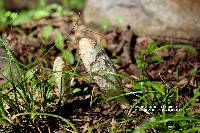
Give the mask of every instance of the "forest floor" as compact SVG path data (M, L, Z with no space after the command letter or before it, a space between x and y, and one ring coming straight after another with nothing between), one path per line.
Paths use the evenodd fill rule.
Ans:
M155 39L148 37L140 37L132 34L128 27L126 31L119 28L109 27L106 29L101 28L95 29L90 29L85 25L83 24L82 15L75 14L67 17L60 17L52 15L51 17L38 20L34 20L28 23L18 26L14 26L11 28L7 28L0 32L3 38L9 42L13 49L14 56L21 62L30 68L39 69L47 68L52 69L55 58L61 54L60 50L56 47L51 49L54 45L55 34L58 30L65 39L64 42L64 48L71 52L74 55L75 61L72 65L65 61L65 69L68 70L73 69L76 65L79 59L78 46L78 41L83 37L92 37L103 46L110 58L113 60L114 64L119 72L135 82L140 82L142 75L146 77L145 80L149 80L152 82L160 83L170 89L178 88L178 93L180 96L173 105L178 108L185 104L184 101L186 101L194 96L195 90L199 84L199 73L193 73L194 70L199 70L200 66L200 43L191 41L186 42L195 47L197 53L193 53L183 48L168 48L158 52L154 55L161 57L165 61L158 63L153 63L150 53L139 57L139 52L144 49L148 49L155 40L158 48L166 44L170 44L179 43L175 40ZM80 88L81 90L76 93L70 93L66 96L67 102L55 110L51 109L47 110L70 120L80 132L86 132L89 128L94 132L109 132L115 129L133 129L143 123L145 119L151 118L153 115L141 110L132 108L128 109L121 109L118 103L114 100L105 103L102 99L100 95L98 86L94 83L85 81L82 76L87 74L83 65L82 61L76 70L78 75L74 78L73 85L69 88ZM55 119L48 119L45 117L41 117L40 119L36 119L34 123L32 122L23 121L24 117L21 117L11 131L14 132L22 128L28 132L34 132L38 127L41 132L61 131L69 132L72 129L62 123L62 127L55 122ZM46 25L51 25L54 31L46 41L42 41L43 34L43 27ZM123 85L126 90L130 92L137 90L132 83L123 80ZM136 62L140 59L149 64L144 68L140 68ZM193 113L199 113L199 101L197 101ZM133 103L135 96L129 96L129 98ZM44 55L49 49L50 51L44 56ZM38 72L39 75L44 72ZM88 88L85 92L84 88Z

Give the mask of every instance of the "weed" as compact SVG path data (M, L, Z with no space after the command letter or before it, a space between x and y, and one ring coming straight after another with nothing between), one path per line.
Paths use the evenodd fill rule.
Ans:
M1 59L6 59L9 63L3 76L7 79L6 83L0 86L0 126L3 127L0 131L3 132L52 132L58 130L60 126L65 126L66 132L79 132L73 121L63 116L74 108L65 109L64 107L65 97L71 93L76 96L82 93L88 92L89 88L94 86L91 81L91 79L84 75L80 75L76 72L80 63L79 59L75 67L70 70L53 70L45 68L37 61L37 68L30 68L17 61L12 54L11 49L7 43L2 38L0 43L4 45L8 53L8 57L1 57ZM167 82L159 75L161 80L158 82L151 80L146 73L145 73L134 81L130 77L119 74L107 73L107 75L113 75L117 76L125 82L131 84L133 92L128 92L119 96L113 97L105 100L100 96L98 91L91 90L90 109L95 109L95 111L90 114L97 112L94 118L97 118L102 112L98 110L97 105L101 106L121 96L134 96L134 98L129 98L132 104L130 109L124 110L117 110L116 114L122 112L120 115L108 116L104 116L97 120L88 123L84 125L85 131L90 132L99 131L99 128L105 129L111 132L195 132L200 132L199 108L196 108L200 95L199 91L200 87L199 85L195 86L196 91L193 96L182 104L179 104L179 99L182 98L179 94L178 88L169 86ZM10 25L20 25L35 19L39 19L50 16L52 12L56 13L58 15L70 15L70 11L64 9L60 6L56 4L47 6L44 0L40 0L40 8L28 11L18 13L2 10L0 12L0 27L4 28ZM165 59L155 54L157 52L166 49L172 49L183 48L195 54L197 51L189 45L167 45L158 47L156 42L151 44L150 49L145 49L140 52L140 60L136 61L137 65L145 71L152 64L160 64L165 62ZM47 51L44 56L48 54L49 51L55 47L61 52L63 58L70 64L75 64L75 56L69 51L64 49L64 43L65 39L60 32L57 32L54 40L55 44L52 48ZM44 44L48 41L50 34L55 29L50 25L44 25L42 32L42 43ZM72 8L80 8L83 6L76 0L63 0L68 6L73 5ZM85 86L82 84L74 85L74 83L77 79L77 76L79 81L83 81L91 85ZM102 26L105 30L109 28L109 21L106 20L102 22ZM60 90L56 91L60 94L55 94L55 85L57 81ZM128 124L130 123L134 123L134 125L129 125L129 128L125 129L123 128L123 124ZM199 75L199 67L191 72ZM181 72L177 66L176 72L177 78ZM78 102L71 105L75 106L79 106ZM121 18L118 18L119 23L122 23ZM59 75L59 80L56 80L56 75ZM112 108L107 110L112 112ZM32 36L36 33L33 33L29 36ZM84 118L85 122L89 120ZM89 116L88 111L86 116ZM128 110L128 113L123 113L127 111ZM148 58L150 60L144 60Z
M54 88L54 83L52 80L48 80L48 76L46 76L51 74L50 73L42 72L40 71L46 71L45 69L43 70L30 69L18 62L15 58L11 53L7 43L2 40L2 42L6 48L8 55L9 67L8 65L9 71L9 77L7 77L7 82L2 87L0 91L0 116L1 116L0 120L1 124L5 124L8 126L3 130L10 130L11 132L15 130L19 132L27 131L34 132L40 132L38 131L47 132L48 130L49 122L53 120L55 123L53 124L60 124L59 119L67 124L76 132L77 130L71 122L65 118L51 113L55 112L62 102L55 103L55 96L53 92ZM16 72L19 77L17 80L13 72ZM58 126L52 125L52 127L58 128ZM40 120L45 122L40 124ZM17 70L12 70L14 69L13 64ZM21 68L24 68L23 72ZM63 93L60 90L59 93ZM50 130L55 130L54 128ZM24 70L26 71L24 74ZM40 73L40 75L37 74ZM63 94L58 94L61 95Z
M138 80L134 85L134 88L138 91L142 91L143 93L138 99L133 102L133 106L138 108L148 114L151 118L144 121L141 125L136 128L134 132L158 132L156 131L165 132L181 132L198 131L200 130L199 123L199 118L198 120L199 115L194 113L192 110L194 110L194 106L198 100L199 94L199 86L196 88L197 90L193 97L189 101L185 102L183 106L176 103L179 98L181 98L178 93L179 92L177 88L173 88L169 87L167 83L160 76L163 82L159 83L160 82L154 82L147 78L142 80ZM193 53L196 53L196 51L193 47L186 45L168 45L162 46L158 48L155 42L151 44L150 48L142 50L139 55L144 58L147 56L150 57L151 62L147 62L142 60L137 60L137 65L144 70L151 64L160 63L165 62L162 58L154 55L157 51L162 50L168 48L184 48Z
M109 28L110 24L109 19L104 19L101 23L102 28L106 30Z

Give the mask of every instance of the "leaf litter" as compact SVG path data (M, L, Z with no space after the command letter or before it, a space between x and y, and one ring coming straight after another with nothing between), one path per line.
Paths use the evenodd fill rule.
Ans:
M67 103L54 112L66 118L69 118L81 132L85 132L90 128L97 132L110 132L113 125L117 128L133 128L139 125L144 118L149 118L149 115L144 112L133 109L123 110L116 101L102 102L98 88L95 84L84 81L79 77L75 79L71 88L79 88L82 90L76 93L72 93L66 96ZM61 51L55 47L45 57L43 56L54 44L55 34L57 30L65 37L69 34L79 16L78 14L66 17L57 17L45 18L27 23L20 26L12 27L12 31L8 28L1 32L2 37L7 40L13 49L13 52L17 59L30 67L37 65L37 60L39 60L43 66L52 69L55 58L61 54ZM124 31L118 28L101 29L97 31L102 34L101 36L89 31L87 27L83 23L81 15L81 19L71 34L64 42L64 48L74 54L76 59L79 57L78 52L78 41L83 37L88 36L94 38L101 43L110 58L112 58L115 65L118 70L125 75L137 78L131 78L135 80L138 78L143 70L135 65L136 60L140 58L138 55L141 50L145 48L149 48L151 43L154 41L158 41L158 46L169 43L170 40L162 39L155 39L148 37L140 37L132 34L130 30ZM180 89L183 97L192 97L194 90L190 90L199 84L199 73L192 73L193 70L200 70L200 46L195 42L195 47L197 50L197 54L193 54L185 49L172 49L174 48L165 49L156 53L156 55L162 57L165 61L159 64L150 64L145 71L147 77L149 77L152 81L165 82L172 88L175 86ZM43 27L49 25L53 27L53 31L49 36L47 42L42 42ZM39 119L44 123L37 121L38 124L29 126L26 124L17 126L23 126L27 129L34 126L38 126L44 124L52 126L54 119L47 120L43 117ZM85 69L82 63L77 67L77 72L81 75L85 75ZM129 82L123 81L124 86L130 91L134 89ZM54 130L65 131L66 127L63 125L59 128L57 125ZM67 69L71 69L75 66L75 62L71 67L69 63L65 62ZM148 56L142 60L149 62L153 62ZM199 106L198 105L194 112L199 112L198 110ZM135 122L131 117L139 119ZM89 88L84 92L84 88ZM23 121L24 117L20 119ZM173 40L170 41L173 44Z

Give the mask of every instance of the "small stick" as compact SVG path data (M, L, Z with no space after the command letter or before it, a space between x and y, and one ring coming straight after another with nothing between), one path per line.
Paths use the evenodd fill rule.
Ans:
M108 56L105 52L96 42L91 39L87 38L82 38L79 42L79 50L80 56L87 71L100 88L101 90L104 94L105 98L109 98L116 97L122 108L126 108L130 105L128 101L125 97L126 96L119 96L122 94L122 90L121 81L117 75L117 73L116 69Z

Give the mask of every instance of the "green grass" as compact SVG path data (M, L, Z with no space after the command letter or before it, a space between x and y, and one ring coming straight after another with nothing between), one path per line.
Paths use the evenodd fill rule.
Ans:
M12 54L11 49L5 40L0 39L0 43L6 48L9 57L1 57L0 60L6 60L9 62L5 74L3 75L7 80L7 82L0 86L0 126L5 128L0 129L1 132L11 132L15 130L22 132L30 130L37 132L43 131L44 132L54 131L58 130L60 126L64 126L67 132L79 132L79 127L70 118L63 116L57 111L62 109L65 101L63 94L59 94L59 97L55 97L53 90L55 85L55 78L53 78L54 73L50 68L44 68L38 60L36 68L31 68L19 62ZM132 103L131 108L127 111L132 112L137 109L135 115L122 116L118 118L98 119L96 123L86 128L87 132L94 132L100 128L109 128L111 132L173 132L200 132L200 116L199 112L194 113L193 111L200 95L200 85L194 88L195 92L193 97L190 98L182 104L177 104L178 99L183 98L179 94L178 88L172 88L160 77L163 81L159 82L151 81L144 73L136 80L122 74L117 74L121 79L132 85L132 91L138 92L137 99L129 99ZM63 50L64 37L59 32L55 41L55 45L51 48L58 47L63 57L71 64L76 64L71 70L62 70L62 84L65 91L65 95L74 95L88 90L87 88L81 89L81 85L73 88L73 84L75 80L84 81L92 87L91 80L87 75L81 75L76 71L80 63L80 59L77 59L68 51ZM4 19L0 19L0 27L4 28L9 25L20 25L31 20L30 18L34 16L36 20L49 15L52 10L56 10L56 13L63 15L64 11L59 5L52 5L46 8L18 14L4 10L0 11L1 17ZM155 41L149 49L142 50L140 54L142 60L137 60L137 65L145 71L149 64L159 64L165 62L163 58L156 56L155 53L164 49L177 49L182 48L186 49L192 53L198 52L190 46L186 45L167 45L158 47ZM92 94L91 105L92 103L91 109L94 110L97 105L103 106L104 104L117 98L119 96L106 99L99 97L99 92L88 92ZM47 24L43 29L44 34L42 37L42 42L45 43L51 34L45 34L53 31L53 27ZM82 7L81 3L65 0L66 4L72 5L78 9ZM132 121L138 124L125 129L119 125L131 123ZM148 55L152 60L152 62L145 62L142 58ZM124 96L129 96L132 94L126 90L125 91ZM141 117L136 114L141 112L146 117ZM107 21L104 25L105 29L108 27ZM194 70L196 74L200 70ZM69 112L66 108L63 112ZM56 125L51 125L52 120L54 123ZM47 51L45 55L47 55L49 51Z
M33 122L42 118L37 116L45 116L51 121L50 117L54 117L57 123L63 125L68 125L71 131L78 132L78 127L75 126L72 121L59 115L54 113L54 111L60 108L62 102L54 102L56 101L53 95L54 80L50 78L52 77L46 78L50 75L54 75L52 71L48 69L41 69L45 72L39 72L38 70L30 69L17 61L10 51L9 45L5 41L1 40L6 48L8 55L7 59L9 63L9 75L7 75L7 82L1 86L0 96L0 121L1 125L6 125L6 128L0 131L11 131L16 128L16 124L18 126L21 132L23 131L19 125L21 118L28 123L31 121ZM196 101L200 95L199 88L200 90L200 86L197 87L194 96L190 99L183 105L177 106L175 104L180 97L177 88L171 88L164 82L154 82L145 77L134 82L129 78L120 74L116 76L118 76L127 82L132 83L134 91L142 92L142 94L138 95L138 99L133 100L132 108L138 108L142 112L148 116L146 119L136 118L134 116L130 117L127 117L115 120L114 119L115 123L110 125L113 120L109 119L105 121L96 124L87 128L88 132L91 132L99 128L109 125L111 126L112 132L118 132L126 130L117 127L121 124L133 121L135 121L142 124L136 127L131 127L125 131L127 132L144 132L149 131L158 132L156 131L165 132L191 132L200 131L199 122L200 124L199 113L192 113L192 111ZM70 88L70 82L76 78L84 79L84 77L77 77L76 69L79 65L79 61L74 69L67 71L63 71L63 78L69 78L68 82L63 83ZM14 76L14 72L18 74L18 79ZM178 109L175 111L169 111L169 109ZM108 101L116 98L118 97L113 97L112 99L108 99ZM123 95L128 95L131 93L127 93ZM103 104L107 101L99 103Z
M9 63L7 75L3 75L7 80L7 82L1 86L0 95L0 124L4 124L8 126L8 129L5 128L4 130L9 130L16 126L15 122L18 116L26 115L27 123L30 118L33 121L40 118L35 116L48 116L57 118L59 124L59 119L68 125L76 132L78 131L73 124L69 120L58 115L52 113L57 110L57 108L61 106L63 98L58 100L61 102L56 102L55 96L53 96L53 92L55 81L50 78L48 79L49 75L53 75L50 77L54 77L53 76L54 71L46 69L38 70L34 69L30 69L24 65L18 62L12 54L8 44L5 41L1 40L1 42L6 49L8 54L8 58L5 57L0 59L6 59ZM75 67L74 70L67 71L63 71L63 77L76 77ZM65 82L65 87L68 86L69 88L70 79L69 82ZM43 70L45 72L39 72Z

